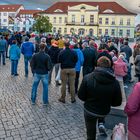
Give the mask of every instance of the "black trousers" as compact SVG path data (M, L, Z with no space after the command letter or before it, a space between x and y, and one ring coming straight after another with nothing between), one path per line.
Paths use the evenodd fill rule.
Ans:
M76 71L75 84L75 93L77 94L78 89L79 79L80 71Z
M89 114L84 111L84 115L86 128L87 134L87 140L96 140L96 128L97 120L99 124L100 123L102 122L104 125L104 118L101 118L93 116Z

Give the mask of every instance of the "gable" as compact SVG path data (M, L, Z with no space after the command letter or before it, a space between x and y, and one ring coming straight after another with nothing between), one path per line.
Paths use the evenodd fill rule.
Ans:
M60 9L57 9L53 12L64 12Z
M98 10L98 6L93 6L85 4L78 4L80 5L72 6L68 6L68 10L70 11L71 10L94 10L92 11L97 10Z
M114 13L114 11L110 9L107 9L102 12L104 13Z

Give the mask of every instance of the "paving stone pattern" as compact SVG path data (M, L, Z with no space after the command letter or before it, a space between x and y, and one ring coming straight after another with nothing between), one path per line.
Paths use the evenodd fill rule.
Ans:
M84 121L83 110L83 106L81 101L76 97L77 102L73 104L70 101L70 97L68 94L66 100L66 104L63 104L57 101L60 96L60 87L55 87L54 76L52 82L49 86L49 104L46 108L42 104L42 85L39 85L37 101L37 105L31 105L30 101L32 81L32 76L31 71L28 78L24 78L24 67L23 58L21 58L19 64L18 72L19 76L15 77L11 77L10 72L10 63L8 58L5 66L0 65L0 140L86 140L86 134ZM109 136L108 138L98 137L97 140L109 140L110 138L111 131L107 130Z

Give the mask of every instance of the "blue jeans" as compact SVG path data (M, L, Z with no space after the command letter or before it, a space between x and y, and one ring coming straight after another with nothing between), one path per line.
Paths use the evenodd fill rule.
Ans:
M25 76L28 76L28 62L30 62L30 61L32 57L33 56L24 56L24 60L25 68Z
M43 85L43 103L46 104L48 103L48 74L43 74L45 75L40 74L36 74L35 72L34 77L34 81L32 87L31 99L32 103L35 103L37 94L37 89L40 81L40 79Z
M18 60L11 60L11 75L16 75L17 73Z
M5 64L5 51L0 51L0 65L1 63L1 56L2 58L2 62L4 66Z

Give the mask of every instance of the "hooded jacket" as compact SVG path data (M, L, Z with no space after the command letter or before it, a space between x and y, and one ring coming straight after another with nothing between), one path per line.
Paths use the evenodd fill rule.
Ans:
M127 75L127 64L120 58L118 58L118 60L114 62L114 67L113 65L114 69L114 74L117 76L122 76L123 77Z
M132 92L129 97L127 103L125 107L125 112L127 113L128 117L128 130L138 137L140 138L140 82L138 82L134 87Z
M78 96L83 102L84 100L84 108L89 112L99 115L107 115L110 111L111 106L117 106L121 105L122 101L122 99L121 90L118 82L115 78L113 74L111 73L110 69L106 68L97 67L93 72L89 74L84 77L81 85L79 89Z

